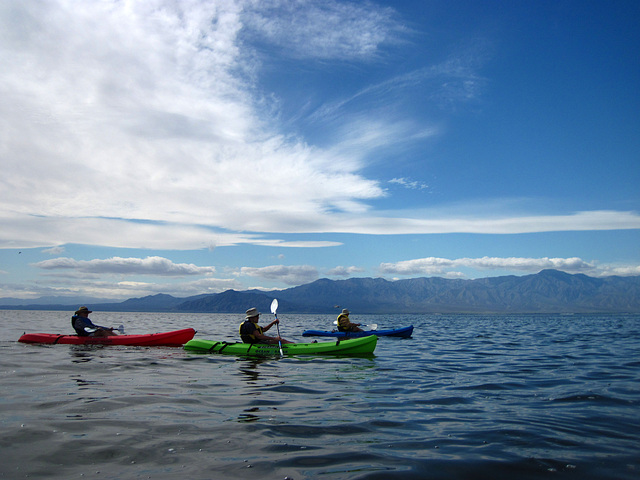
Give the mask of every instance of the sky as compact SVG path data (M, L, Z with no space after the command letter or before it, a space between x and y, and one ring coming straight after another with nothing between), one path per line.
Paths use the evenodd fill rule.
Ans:
M544 0L508 2L495 0L344 1L322 0L68 0L3 0L0 9L0 298L33 299L52 296L122 300L161 293L181 297L229 290L279 290L327 278L381 277L390 280L421 277L470 278L534 274L549 268L597 277L640 275L640 1Z

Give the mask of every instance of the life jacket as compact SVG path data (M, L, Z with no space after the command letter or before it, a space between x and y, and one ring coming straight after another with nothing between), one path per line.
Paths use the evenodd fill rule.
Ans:
M257 331L261 334L263 333L263 329L259 325L255 324L248 319L240 325L239 332L241 338L244 343L250 343L252 344L259 343L259 339L255 338L254 332ZM251 328L252 325L255 328Z
M78 336L90 336L90 334L84 330L84 327L80 326L76 326L76 321L78 320L82 320L85 318L75 315L74 314L71 318L71 323Z
M338 331L349 331L351 325L349 320L349 316L346 314L341 313L337 318L338 327Z

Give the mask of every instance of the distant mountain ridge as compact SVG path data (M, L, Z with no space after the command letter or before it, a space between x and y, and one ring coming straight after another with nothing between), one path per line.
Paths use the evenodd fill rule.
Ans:
M640 276L595 278L580 274L569 274L555 270L544 270L534 275L491 277L469 280L428 277L391 281L380 278L355 278L344 280L320 279L311 283L279 291L267 292L256 290L238 291L230 290L216 294L203 294L185 298L179 298L164 294L129 299L123 302L109 302L91 303L90 308L97 311L232 313L241 313L253 305L266 314L273 298L279 298L279 312L331 314L344 307L358 313L478 313L640 313ZM69 305L63 304L35 302L30 304L17 305L15 300L0 307L4 309L57 310L74 311L78 304Z

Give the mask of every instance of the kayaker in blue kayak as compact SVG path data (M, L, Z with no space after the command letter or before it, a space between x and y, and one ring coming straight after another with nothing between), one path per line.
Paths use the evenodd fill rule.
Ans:
M294 343L290 341L286 340L281 337L273 337L265 335L264 332L268 331L271 327L279 322L277 319L273 321L264 328L258 325L260 313L256 308L251 308L246 311L246 317L244 322L240 326L239 332L242 340L245 343L277 344L279 342L283 344Z
M348 309L343 309L341 313L337 318L338 330L342 332L364 332L360 327L361 323L351 323L349 317L349 313L350 313Z
M78 336L90 336L97 337L114 336L118 334L113 332L113 328L99 326L92 323L88 316L92 311L85 306L81 306L71 318L72 325Z

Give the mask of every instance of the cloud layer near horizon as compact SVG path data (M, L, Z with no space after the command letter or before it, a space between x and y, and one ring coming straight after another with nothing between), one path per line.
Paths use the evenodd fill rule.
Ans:
M425 276L443 275L447 277L465 277L458 269L471 269L479 271L517 271L525 273L536 273L545 269L554 269L573 274L580 273L596 277L615 275L627 276L632 275L640 275L640 266L632 267L617 267L609 265L599 265L592 262L587 262L578 257L566 258L552 258L492 257L451 259L432 257L389 263L382 263L379 268L380 272L384 274L411 276Z
M217 269L212 266L198 266L191 264L177 264L168 259L156 256L142 259L117 257L84 261L62 257L36 263L31 266L46 272L50 286L33 286L0 285L6 297L36 298L43 295L67 296L65 295L123 299L148 295L158 291L180 297L208 293L217 293L230 289L243 290L242 277L252 277L265 280L277 279L290 286L294 286L312 282L322 277L347 277L362 272L360 268L353 266L339 266L323 271L309 265L273 265L257 268L244 267L222 272L223 278L212 278ZM640 275L640 267L620 267L613 265L600 265L577 258L530 258L514 257L508 258L492 257L451 259L432 257L390 263L381 263L378 268L379 274L400 277L438 276L448 278L467 278L461 271L467 269L496 273L515 270L527 274L534 274L544 269L556 269L574 274L580 273L595 277ZM151 282L147 280L154 277L170 279L162 282ZM173 278L183 279L179 282L169 281Z

